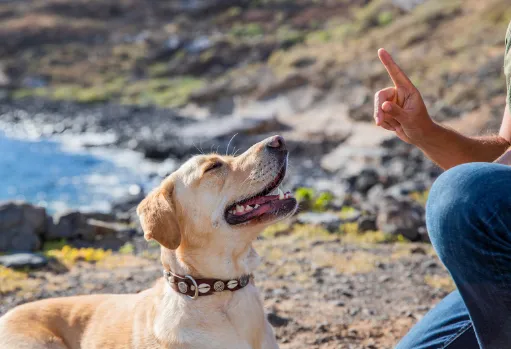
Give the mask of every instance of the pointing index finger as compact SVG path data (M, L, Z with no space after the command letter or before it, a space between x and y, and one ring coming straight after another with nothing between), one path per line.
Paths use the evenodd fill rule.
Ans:
M378 52L379 59L385 67L389 75L393 81L396 87L400 86L407 87L414 86L407 76L395 62L391 56L385 49L381 48Z

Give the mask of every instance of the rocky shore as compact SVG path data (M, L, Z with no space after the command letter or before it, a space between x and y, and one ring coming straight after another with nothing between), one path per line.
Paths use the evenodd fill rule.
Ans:
M423 206L427 189L440 173L439 169L422 155L420 151L379 130L369 123L338 124L343 115L329 115L323 120L327 129L335 127L344 134L344 140L335 139L327 140L328 133L310 137L301 134L303 128L299 125L292 127L287 117L233 115L215 119L195 119L181 115L180 111L110 105L85 106L68 102L64 103L35 100L30 103L26 101L6 101L0 105L1 124L7 134L15 129L46 137L82 135L85 147L127 149L141 152L146 158L154 160L170 159L177 164L198 153L212 151L225 152L229 143L231 153L244 151L254 143L270 135L280 133L288 140L290 151L290 174L284 186L295 191L301 188L309 188L312 201L325 194L330 196L321 211L337 211L347 206L356 213L349 219L362 222L372 228L393 235L402 235L410 241L424 241L426 237L423 216ZM88 227L87 220L95 219L75 212L54 219L55 223L50 219L45 227L35 226L29 234L47 239L70 238L92 238L95 227ZM107 222L118 221L127 224L137 224L132 211L145 194L140 192L133 197L129 196L114 204L112 213L103 217ZM87 134L101 135L107 133L111 136L108 143L87 143ZM328 219L320 215L309 220L320 225L331 224ZM24 248L35 250L42 245L31 237ZM168 173L155 173L151 176L164 176ZM14 203L4 210L13 210ZM72 232L55 233L67 229ZM337 226L343 222L335 220ZM1 245L0 250L7 250Z

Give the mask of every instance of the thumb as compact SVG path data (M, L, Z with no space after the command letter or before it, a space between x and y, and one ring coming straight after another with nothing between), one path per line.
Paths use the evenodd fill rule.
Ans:
M382 110L383 110L385 114L387 114L391 116L401 123L405 118L406 117L406 113L404 109L403 109L397 104L393 102L386 101L382 106Z

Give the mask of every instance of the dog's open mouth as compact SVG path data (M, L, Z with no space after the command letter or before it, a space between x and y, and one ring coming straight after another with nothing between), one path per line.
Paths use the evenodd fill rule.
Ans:
M295 210L297 206L297 202L290 192L283 192L279 187L285 177L286 171L286 165L283 168L272 182L263 190L255 195L237 202L228 207L225 214L226 220L229 224L234 225L248 222L256 219L260 221L286 216Z

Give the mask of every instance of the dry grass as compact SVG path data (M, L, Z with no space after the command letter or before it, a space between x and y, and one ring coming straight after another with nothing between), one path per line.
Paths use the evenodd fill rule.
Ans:
M377 263L380 259L378 256L364 251L353 252L340 255L324 250L313 250L311 256L312 262L321 267L332 267L339 273L351 275L369 273L375 269Z
M109 254L102 259L98 261L96 265L100 268L107 269L114 269L122 267L128 267L149 266L154 265L153 261L146 258L136 256L129 254Z
M413 200L417 202L423 206L425 206L427 202L427 200L429 196L429 190L421 192L414 192L410 194L410 196Z
M415 253L421 253L416 251L419 248L424 251L425 254L429 256L435 257L436 253L431 245L424 243L419 244L413 243L408 244L395 244L393 247L393 251L390 257L390 259L395 261L412 256Z
M396 238L388 234L384 233L380 231L369 231L362 233L350 231L342 237L342 242L345 243L361 245L368 245L386 243L391 242L395 242Z
M329 241L334 240L339 238L339 236L331 233L327 230L319 226L310 225L304 224L294 224L292 231L292 236L294 240L316 240Z
M15 18L4 21L2 25L3 30L15 32L29 30L35 32L42 30L48 29L76 28L80 28L85 29L93 27L99 27L101 22L91 21L92 20L76 19L70 20L59 16L39 14L30 14L23 17Z
M426 275L424 279L425 283L431 287L435 289L440 289L449 292L455 291L456 287L451 277L447 276L430 275Z
M40 280L29 278L27 273L0 266L0 295L5 294L16 291L29 292L37 288L40 283Z
M291 226L289 222L279 222L274 224L273 224L264 229L264 230L261 234L261 236L268 239L269 238L274 238L283 235L287 234L290 232L290 228Z

